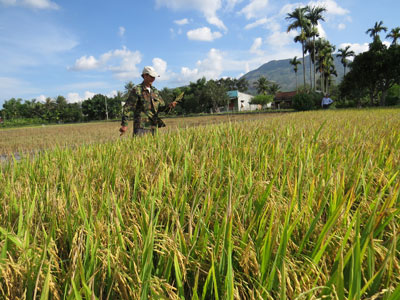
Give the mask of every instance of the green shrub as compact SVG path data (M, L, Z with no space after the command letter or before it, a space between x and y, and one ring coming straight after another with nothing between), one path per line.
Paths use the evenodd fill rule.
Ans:
M251 99L250 104L262 105L263 107L269 103L273 101L274 96L273 95L259 94L258 94Z
M316 96L313 94L311 94L303 92L296 95L294 97L292 101L293 105L293 107L295 110L302 111L311 110L315 108L315 106Z

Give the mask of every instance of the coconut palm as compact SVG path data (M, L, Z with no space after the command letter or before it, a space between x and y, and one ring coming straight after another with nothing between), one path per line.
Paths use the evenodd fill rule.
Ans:
M396 45L397 43L397 41L400 37L400 27L395 27L395 29L394 27L386 37L387 38L391 38L392 40L392 45Z
M348 60L347 58L355 56L355 55L354 51L350 50L349 52L350 46L346 46L345 48L338 49L338 52L337 57L341 57L341 63L343 64L344 68L344 75L346 75L346 68L348 64Z
M366 34L369 34L373 39L375 41L380 39L379 37L379 33L382 31L386 32L387 31L387 27L383 26L383 21L378 22L380 23L376 22L375 23L374 27L370 28L366 31Z
M130 91L134 88L135 84L131 81L127 82L124 86L125 90L125 94L129 94Z
M278 83L272 82L268 88L268 90L269 94L274 96L279 92L281 87Z
M297 56L294 57L294 58L289 61L289 62L293 67L294 73L295 71L296 81L296 92L298 89L298 84L297 75L298 69L298 65L302 63L297 59Z
M288 26L287 31L288 32L292 31L290 30L295 30L300 29L300 34L299 36L295 38L295 42L299 41L302 45L303 64L303 68L304 86L306 85L305 68L304 48L306 39L306 35L305 30L307 26L309 26L310 22L306 17L306 8L304 7L300 7L295 9L292 13L288 13L286 19L287 20L292 20L293 22Z
M319 35L316 27L314 28L307 26L305 30L307 38L307 40L304 47L305 55L309 52L309 60L310 80L310 85L312 89L313 87L312 71L313 69L312 65L314 62L315 49L314 44L312 38L314 38Z
M312 37L313 45L312 49L313 53L313 59L315 60L315 37L318 36L318 32L317 28L319 21L325 21L325 20L322 14L326 12L326 8L319 6L312 6L314 7L307 6L306 9L307 14L306 15L307 19L309 19L311 23L312 27L312 33L313 33ZM315 62L314 60L313 62L314 82L314 89L315 91L316 83L316 78L315 73L316 75L316 69ZM310 55L311 57L311 52Z
M336 70L334 70L334 64L333 53L335 50L335 46L331 45L328 40L322 39L318 39L316 42L316 47L317 57L316 55L317 68L320 74L321 78L321 91L328 92L328 87L329 79L331 74L335 74Z
M267 94L270 83L266 78L267 77L262 76L254 83L254 87L257 89L257 93L260 94Z

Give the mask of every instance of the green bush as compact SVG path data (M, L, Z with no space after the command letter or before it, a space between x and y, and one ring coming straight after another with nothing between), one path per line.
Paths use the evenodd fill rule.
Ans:
M294 97L292 101L294 110L302 111L311 110L315 108L316 97L315 93L311 94L303 92L298 94L294 96ZM320 104L320 99L319 102Z
M274 97L273 95L262 94L258 94L251 99L250 104L253 104L260 105L264 106L273 101Z

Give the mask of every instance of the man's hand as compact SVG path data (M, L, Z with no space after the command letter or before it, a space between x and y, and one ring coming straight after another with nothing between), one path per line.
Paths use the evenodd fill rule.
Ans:
M125 135L126 130L127 132L128 127L126 126L121 126L120 130L119 128L120 135L121 137L124 133Z
M169 104L169 108L171 109L176 107L177 103L178 102L174 101Z

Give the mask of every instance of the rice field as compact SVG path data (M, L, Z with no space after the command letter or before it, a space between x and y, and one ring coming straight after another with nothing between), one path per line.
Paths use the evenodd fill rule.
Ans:
M382 299L393 300L400 299L400 109L395 109L324 111L295 113L194 127L172 126L154 136L105 140L65 148L57 147L41 152L33 158L3 163L0 172L1 213L0 218L0 299Z
M45 125L33 127L27 127L7 129L0 129L0 156L10 156L15 155L19 157L36 153L40 151L58 148L75 147L82 145L88 145L116 141L120 139L118 130L120 126L120 121L108 122L96 122L77 124L55 125ZM283 113L253 113L251 114L238 114L212 115L197 117L188 117L166 118L164 120L168 128L161 128L159 132L169 131L170 129L183 128L230 122L261 119L273 117ZM127 138L132 137L132 120L129 127L130 132L122 138Z

